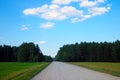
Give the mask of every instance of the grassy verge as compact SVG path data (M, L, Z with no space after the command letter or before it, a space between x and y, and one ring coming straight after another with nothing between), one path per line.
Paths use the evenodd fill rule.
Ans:
M2 62L0 64L0 80L12 80L10 79L15 80L29 80L30 79L35 75L42 70L47 66L50 64L45 62L37 63L24 63L10 62L4 62L6 63Z
M71 64L77 65L80 66L91 69L93 70L102 72L110 74L115 76L119 76L120 78L120 63L114 63L100 62L72 62Z

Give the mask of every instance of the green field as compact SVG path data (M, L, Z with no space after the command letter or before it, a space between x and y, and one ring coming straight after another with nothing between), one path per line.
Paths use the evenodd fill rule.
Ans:
M114 63L100 62L72 62L72 64L84 67L97 71L98 71L110 74L115 76L119 76L120 78L120 63Z
M10 79L15 80L28 80L32 78L32 77L43 69L50 64L46 62L36 63L26 63L12 62L0 62L0 80L12 80Z

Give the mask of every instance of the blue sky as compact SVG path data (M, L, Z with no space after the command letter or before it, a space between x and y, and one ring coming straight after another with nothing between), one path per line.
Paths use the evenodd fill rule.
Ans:
M43 53L44 54L48 55L55 56L60 47L61 47L65 44L70 44L78 42L79 43L83 41L91 42L93 41L100 42L107 41L111 41L120 40L120 9L120 1L118 0L63 0L14 0L0 0L0 43L1 45L5 44L9 45L18 46L24 42L34 42L35 44L39 44L40 47Z

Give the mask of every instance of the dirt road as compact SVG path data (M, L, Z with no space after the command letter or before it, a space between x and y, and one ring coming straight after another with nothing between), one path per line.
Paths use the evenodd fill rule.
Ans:
M49 66L40 73L33 78L32 80L120 80L120 77L111 76L111 75L103 73L98 72L84 68L68 64L60 62L52 62Z

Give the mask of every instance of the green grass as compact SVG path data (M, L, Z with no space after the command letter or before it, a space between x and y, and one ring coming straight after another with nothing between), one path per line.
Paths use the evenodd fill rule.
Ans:
M10 79L15 80L28 80L32 78L32 77L43 69L50 64L45 62L37 63L26 63L12 62L0 62L0 80L12 80Z
M91 69L93 70L102 72L110 74L115 76L119 76L120 78L120 63L116 63L102 62L72 62L72 64L80 66Z

